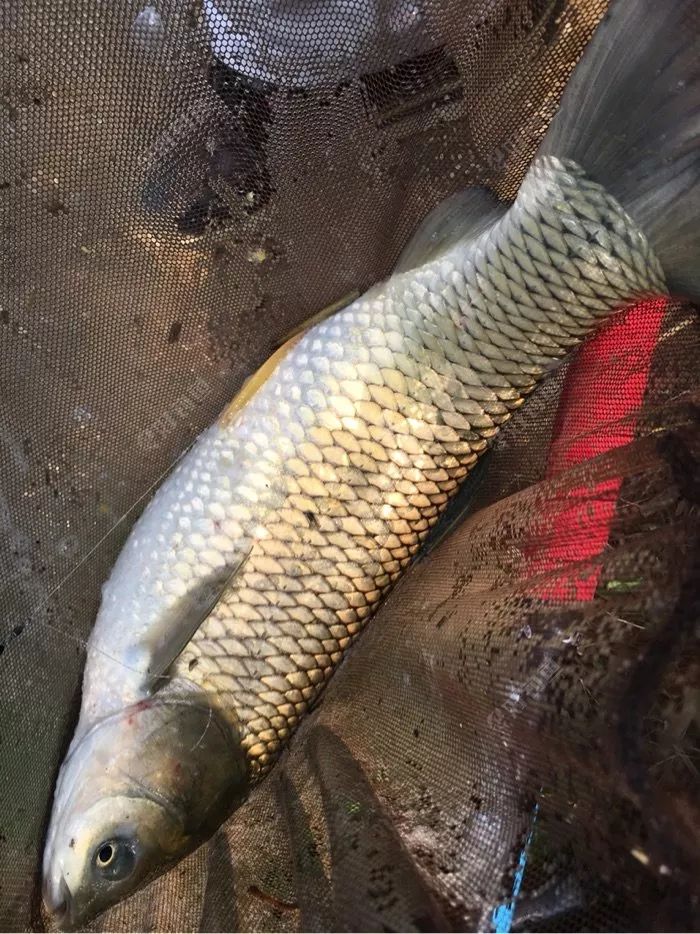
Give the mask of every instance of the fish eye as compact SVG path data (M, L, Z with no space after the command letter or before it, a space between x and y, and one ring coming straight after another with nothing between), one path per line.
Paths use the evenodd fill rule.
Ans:
M113 839L102 842L96 849L94 856L94 867L102 877L115 881L124 879L133 871L136 861L136 857L133 846L126 840Z

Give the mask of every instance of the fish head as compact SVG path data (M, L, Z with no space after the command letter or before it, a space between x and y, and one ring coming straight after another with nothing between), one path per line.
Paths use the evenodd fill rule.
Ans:
M162 872L210 836L247 794L248 772L239 738L229 723L213 707L187 700L159 699L157 695L109 715L76 735L59 773L44 853L43 868L43 897L46 910L58 926L68 930L83 926L88 920L133 893L139 886Z

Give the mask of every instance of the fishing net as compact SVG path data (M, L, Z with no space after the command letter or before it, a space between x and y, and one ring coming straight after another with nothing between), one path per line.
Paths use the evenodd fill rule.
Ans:
M562 88L604 10L604 0L263 0L256 4L175 0L156 3L29 0L0 10L2 271L0 293L0 929L42 930L37 870L55 775L75 723L84 650L106 576L134 520L161 478L249 375L304 319L385 277L418 222L448 194L475 183L512 198L556 106ZM688 930L697 924L698 832L698 663L699 339L696 309L657 301L622 313L534 393L472 475L446 521L453 532L428 548L369 626L275 771L206 846L94 924L94 930Z

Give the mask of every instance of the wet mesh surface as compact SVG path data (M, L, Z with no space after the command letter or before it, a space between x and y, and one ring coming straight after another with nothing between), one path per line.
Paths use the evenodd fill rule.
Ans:
M55 774L77 714L83 651L110 565L154 485L271 350L307 316L386 275L416 224L440 199L468 184L489 184L504 198L514 194L567 78L605 3L459 0L420 4L350 0L308 27L309 2L269 2L278 15L293 8L300 18L276 58L211 39L201 3L32 2L0 11L2 267L0 317L0 928L42 928L37 889L38 862ZM617 322L530 399L467 486L467 520L407 576L360 641L281 765L211 843L96 925L103 929L587 930L692 928L697 861L697 591L698 323L692 308L647 306ZM353 46L346 44L348 11L363 25ZM249 34L261 25L250 12Z

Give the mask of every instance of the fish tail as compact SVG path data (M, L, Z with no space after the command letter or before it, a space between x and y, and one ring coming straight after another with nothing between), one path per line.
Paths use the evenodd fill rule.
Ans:
M609 11L600 24L565 90L558 114L554 119L537 155L572 160L616 198L646 236L661 263L669 291L700 301L700 42L700 2L694 0L614 0Z

